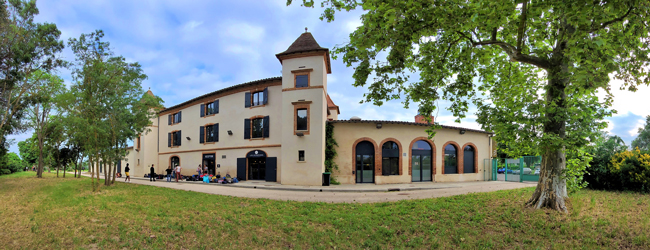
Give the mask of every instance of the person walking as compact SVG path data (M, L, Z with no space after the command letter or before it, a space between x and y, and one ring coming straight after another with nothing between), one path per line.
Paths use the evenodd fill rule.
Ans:
M181 167L182 166L178 165L175 167L176 175L176 181L177 183L179 179L181 174Z
M125 169L125 182L129 182L129 183L131 182L130 175L130 170L129 165L127 162Z
M169 167L168 165L168 169L166 169L167 177L167 182L171 182L172 174L173 170L170 165Z
M150 182L153 181L155 182L155 171L154 164L152 164L150 168Z

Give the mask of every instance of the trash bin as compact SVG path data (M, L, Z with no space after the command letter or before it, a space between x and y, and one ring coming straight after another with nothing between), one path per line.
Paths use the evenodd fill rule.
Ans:
M323 175L323 186L330 186L330 177L331 173L329 172L324 172Z

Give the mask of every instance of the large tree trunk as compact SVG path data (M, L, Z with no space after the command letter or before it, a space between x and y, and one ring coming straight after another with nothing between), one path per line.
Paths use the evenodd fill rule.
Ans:
M567 213L565 198L568 198L566 187L566 181L563 177L562 173L566 168L566 155L563 147L548 145L542 148L542 161L539 181L536 189L531 198L525 205L536 208L549 208ZM561 63L555 67L548 70L548 86L546 90L546 104L547 110L545 115L544 132L547 135L553 135L562 139L566 137L566 100L567 96L565 90L568 83L568 68L566 63ZM547 109L555 105L558 108Z

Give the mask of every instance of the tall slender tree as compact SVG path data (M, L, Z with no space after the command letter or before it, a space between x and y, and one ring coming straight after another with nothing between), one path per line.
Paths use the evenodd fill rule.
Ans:
M36 132L39 151L39 155L37 175L40 179L42 177L43 167L43 146L48 137L53 135L58 136L48 132L55 132L47 127L51 124L51 116L55 109L56 105L55 101L57 96L61 94L64 88L63 80L59 77L42 71L37 71L30 76L27 80L32 87L27 92L27 96L32 100L32 104L28 106L28 125Z
M38 81L33 81L38 75L45 76L36 72L49 72L66 64L59 57L59 53L64 47L63 42L59 39L60 33L55 24L34 22L34 18L38 13L36 6L36 1L7 0L0 0L0 137L4 139L6 135L26 129L23 122L25 116L24 111L31 101L27 94Z
M579 150L606 125L602 121L612 100L610 78L624 81L624 88L634 90L640 85L650 83L648 76L650 35L650 2L637 0L606 0L584 1L548 0L464 0L426 0L387 1L383 0L323 0L320 5L325 8L321 18L332 22L336 12L362 8L361 26L351 33L349 43L334 49L348 66L355 66L354 86L369 86L363 100L379 105L386 101L404 98L406 107L411 102L417 102L420 113L427 115L435 110L440 99L451 102L449 109L458 121L466 115L472 102L478 107L478 122L486 129L497 133L500 141L512 147L541 154L543 159L538 185L527 205L536 208L544 207L565 211L567 152ZM598 89L607 92L607 99L601 102L595 94ZM313 8L315 0L303 0L302 5ZM508 154L518 155L516 149Z
M125 146L127 139L133 138L135 134L146 132L151 120L155 115L154 109L160 107L161 98L145 95L140 83L147 78L138 63L127 63L123 57L114 55L110 48L110 44L102 40L103 32L99 30L90 34L82 34L78 39L70 38L69 44L76 56L73 73L74 82L71 87L71 91L64 96L61 103L66 112L77 114L69 120L78 129L75 133L76 138L89 138L82 144L89 157L90 166L94 167L92 176L93 190L99 190L99 164L104 165L104 185L110 185L113 181L116 162L122 159L126 153ZM97 186L94 180L96 172Z
M633 149L639 148L641 150L646 151L650 151L650 115L646 116L646 121L644 125L644 127L638 129L638 131L639 135L632 141L631 145Z

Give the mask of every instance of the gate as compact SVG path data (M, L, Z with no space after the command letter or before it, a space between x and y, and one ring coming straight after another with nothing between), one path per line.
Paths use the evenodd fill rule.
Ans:
M491 167L492 171L490 180L521 182L526 181L535 182L539 180L539 172L541 165L541 156L525 156L520 158L496 158L491 160Z

